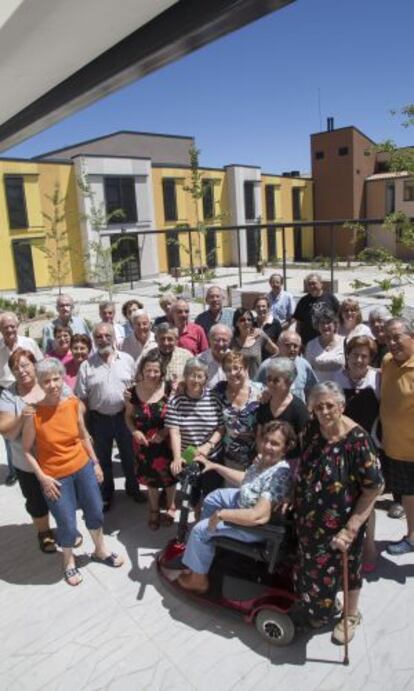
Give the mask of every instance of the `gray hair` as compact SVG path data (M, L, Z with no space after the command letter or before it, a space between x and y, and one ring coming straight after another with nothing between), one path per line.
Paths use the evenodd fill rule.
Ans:
M391 320L391 316L388 310L385 306L380 306L374 308L370 310L368 320L372 321L376 319L381 319L385 321Z
M68 294L60 294L62 295L58 295L56 299L56 306L57 308L62 300L69 300L71 303L73 307L74 303L74 300L72 296Z
M103 322L98 322L98 323L94 325L92 333L93 337L95 338L97 330L102 326L109 330L112 335L114 341L115 337L115 331L113 325L109 323Z
M138 310L134 311L131 317L131 323L134 325L138 318L143 316L147 317L150 323L151 323L151 318L148 312L144 309L136 309Z
M209 332L209 341L213 335L219 330L224 330L231 339L232 335L232 329L226 325L224 324L217 323L212 326Z
M339 322L339 318L332 310L326 309L322 309L315 312L312 316L312 326L318 330L322 323L333 323L337 326Z
M208 368L207 364L203 363L196 357L190 357L186 362L184 367L183 374L184 378L186 377L195 369L202 370L205 375L207 379L208 373Z
M0 329L3 325L3 320L12 318L17 326L19 324L19 320L17 316L14 312L8 311L0 313Z
M390 318L386 323L385 328L388 329L394 326L402 325L402 332L410 336L414 336L414 324L413 320L411 320L401 317L396 317L394 318Z
M167 304L173 304L175 303L177 299L175 295L171 292L167 292L162 295L159 299L159 304L162 309L164 309L165 308Z
M225 293L224 292L224 291L220 286L216 285L210 285L207 290L205 296L206 300L211 290L219 290L222 297L224 298Z
M64 377L66 373L66 369L65 368L61 361L56 358L50 357L42 360L35 365L35 370L37 378L40 384L45 377L50 374L54 374L58 373L60 376Z
M274 357L270 362L266 370L266 377L270 374L277 375L281 377L291 384L297 376L297 368L294 362L290 359L286 357Z
M116 307L115 302L111 301L104 301L99 303L99 311L101 311L108 308L112 308L115 312Z
M309 281L313 278L316 278L322 285L323 281L323 277L319 273L315 272L312 272L307 275L306 276L304 280L305 281L305 285L307 286Z
M168 322L161 322L160 324L155 327L155 337L157 338L160 336L169 332L173 332L176 338L178 338L178 329L174 326L172 325Z
M294 336L298 341L301 346L302 342L302 339L299 333L295 331L287 329L284 329L280 334L277 340L277 343L280 343L284 341L286 336L290 337Z
M345 405L346 400L343 391L339 385L335 382L331 381L325 381L317 384L313 386L309 394L308 401L308 406L312 411L316 399L323 395L332 395L341 404Z
M283 284L283 276L281 273L275 272L271 274L269 278L269 285L274 277L275 279L276 277L281 279L281 283Z

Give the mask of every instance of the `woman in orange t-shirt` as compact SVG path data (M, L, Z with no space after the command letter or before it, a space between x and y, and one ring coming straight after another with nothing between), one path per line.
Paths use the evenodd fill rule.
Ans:
M83 511L86 525L89 530L95 546L91 559L114 567L122 566L123 560L115 554L109 552L104 542L102 500L98 484L104 477L85 427L80 401L72 395L65 396L63 379L65 369L61 362L54 358L48 358L39 363L36 367L38 381L45 394L44 400L35 407L34 415L26 419L23 431L23 446L26 458L38 478L48 506L57 523L57 541L62 548L63 556L64 578L69 585L76 586L81 582L82 578L75 564L73 549L77 537L76 520L76 512L78 505ZM36 459L32 450L35 444Z

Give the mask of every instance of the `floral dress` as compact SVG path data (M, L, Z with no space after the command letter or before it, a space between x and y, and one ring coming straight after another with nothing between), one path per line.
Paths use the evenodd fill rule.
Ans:
M134 443L134 450L136 461L136 471L138 482L152 488L167 487L173 485L176 481L170 471L170 465L172 461L172 454L168 435L162 442L151 443L147 446ZM134 387L131 392L131 403L134 408L134 422L135 428L144 434L148 441L164 429L164 420L167 409L168 394L166 394L158 401L154 403L147 403L140 400Z
M295 496L295 515L298 540L298 557L294 576L296 589L311 618L326 621L331 617L336 594L341 587L341 552L330 547L331 540L346 524L363 489L379 489L383 483L379 462L368 434L359 425L351 429L344 438L336 442L329 442L322 435L316 422L310 422L303 435L301 461ZM362 548L365 530L364 525L349 548L349 589L354 590L361 587Z

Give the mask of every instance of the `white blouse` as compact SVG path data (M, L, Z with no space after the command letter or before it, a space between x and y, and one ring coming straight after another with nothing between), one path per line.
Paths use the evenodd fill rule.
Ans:
M307 344L305 352L305 357L312 367L319 382L329 381L333 378L335 373L345 367L344 336L336 334L334 344L331 344L327 347L322 346L318 337L313 339Z

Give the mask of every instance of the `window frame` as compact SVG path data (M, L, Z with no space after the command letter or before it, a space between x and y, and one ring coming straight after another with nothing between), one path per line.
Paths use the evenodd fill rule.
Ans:
M163 207L164 214L164 218L165 222L174 222L178 221L177 191L176 188L176 179L172 177L163 177L162 180ZM166 203L166 191L167 185L172 185L173 193L172 206L173 204L173 210L172 214L167 214L168 203Z
M18 230L27 229L29 226L25 188L23 175L11 175L4 175L4 186L9 225L10 230ZM13 216L13 211L10 198L8 192L8 184L11 182L20 182L21 199L22 205L20 211L16 212L22 214L23 222L17 221Z
M111 218L107 218L107 225L137 224L139 217L138 212L136 191L135 186L135 180L134 176L120 176L108 175L104 177L104 189L105 209L107 217L111 216L117 210L121 209L126 216L115 216ZM116 182L118 190L119 205L117 202L112 210L109 208L111 204L108 199L108 188ZM128 204L127 209L125 209L125 194L123 184L127 182L133 194L132 205ZM132 215L127 213L128 210L133 211Z
M245 180L243 185L244 197L244 205L245 221L252 221L256 220L256 210L255 187L255 181L249 180ZM246 193L247 189L251 190L251 200Z

